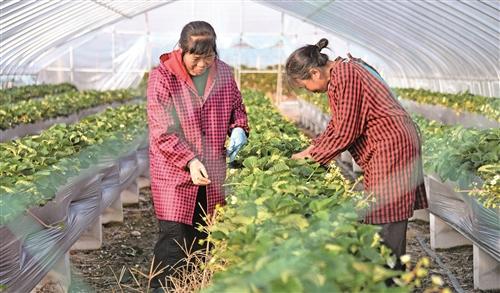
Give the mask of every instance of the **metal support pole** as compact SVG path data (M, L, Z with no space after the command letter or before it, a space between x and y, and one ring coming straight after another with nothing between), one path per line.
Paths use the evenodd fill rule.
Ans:
M281 16L281 31L279 43L278 49L279 47L279 59L278 68L277 81L276 102L279 105L282 101L283 90L282 85L283 81L282 70L282 56L284 44L283 45L284 33L284 14L282 11Z
M148 13L147 11L145 14L146 29L147 45L146 56L147 54L147 67L146 71L147 71L151 70L152 66L152 51L151 36L150 25Z
M238 49L238 60L237 65L236 80L238 88L241 90L241 49L243 42L243 32L244 28L243 21L243 10L244 0L241 1L240 10L240 35Z
M70 82L73 83L74 83L74 65L73 50L73 46L70 46L69 50L70 72Z
M116 70L115 66L116 52L116 33L115 26L113 26L111 39L112 43L112 48L111 52L112 56L112 71L113 75L115 74Z

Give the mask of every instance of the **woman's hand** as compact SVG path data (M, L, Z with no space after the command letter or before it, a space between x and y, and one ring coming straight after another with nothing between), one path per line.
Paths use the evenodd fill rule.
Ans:
M312 158L310 154L310 152L314 146L312 145L310 146L304 150L298 153L294 154L293 154L291 158L295 160L305 159L308 158Z
M204 186L208 185L212 182L208 179L208 174L205 167L199 160L195 158L188 163L188 166L190 173L192 181L195 185Z

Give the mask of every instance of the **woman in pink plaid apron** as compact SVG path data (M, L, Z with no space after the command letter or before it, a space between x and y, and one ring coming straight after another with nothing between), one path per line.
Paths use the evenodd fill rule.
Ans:
M313 92L325 92L328 96L332 118L326 130L315 139L310 147L292 157L296 159L309 158L326 165L342 152L348 150L356 161L364 169L364 184L366 192L374 195L375 202L369 207L363 222L381 226L381 238L397 257L405 254L407 221L413 214L414 210L426 208L427 204L423 175L421 152L421 143L418 130L411 117L400 104L385 81L372 67L360 59L339 57L332 61L320 51L328 45L328 40L322 39L315 45L309 45L298 49L287 59L286 72L293 84Z
M207 236L195 229L198 224L204 224L202 216L213 213L215 206L225 204L223 185L226 173L226 154L232 161L240 149L246 142L249 130L245 108L230 67L218 58L216 44L216 34L211 25L202 21L195 21L187 24L182 30L179 42L179 49L161 56L159 65L150 72L147 93L147 102L150 148L150 165L151 187L155 211L160 227L159 238L154 248L155 264L165 268L165 272L152 280L151 287L172 286L165 278L175 273L172 268L179 267L185 255L177 243L192 250L201 250L198 240ZM229 134L230 140L228 149L225 148L225 141Z

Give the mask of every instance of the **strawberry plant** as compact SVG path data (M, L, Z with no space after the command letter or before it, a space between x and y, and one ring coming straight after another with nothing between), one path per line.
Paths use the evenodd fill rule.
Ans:
M498 170L498 163L500 155L500 128L482 130L466 128L459 126L450 126L426 119L417 115L411 116L421 130L424 167L426 171L436 173L444 180L456 181L462 190L473 190L470 194L477 197L478 201L489 207L497 208L500 204L500 193L496 191L500 190L500 180L495 180L500 174ZM327 95L309 94L303 94L299 97L319 106L325 113L329 113ZM484 182L484 186L477 180L478 176Z
M394 90L401 98L414 101L422 104L441 105L453 109L458 112L466 111L483 115L489 118L500 122L500 99L493 97L493 98L472 94L468 91L456 94L440 93L422 89L400 88L395 88Z
M63 93L68 92L76 92L77 88L73 85L68 83L63 83L61 84L52 84L48 85L44 84L40 85L32 85L17 87L6 89L0 90L0 105L2 104L13 103L24 100L28 100L34 98L39 98L43 97L47 95L51 95Z
M277 73L243 73L241 76L241 88L248 90L258 90L267 93L273 94L276 92L277 84ZM282 84L283 88L283 95L293 95L293 91L288 85L285 79L284 79Z
M306 146L308 141L291 123L285 121L262 94L251 92L244 92L252 129L249 144L240 153L242 169L229 170L228 185L231 189L227 206L219 210L218 222L211 229L210 239L214 242L214 256L209 264L217 270L212 285L203 292L408 292L412 285L401 283L402 287L386 287L384 280L401 275L401 272L393 271L385 267L395 261L389 255L388 249L382 246L375 226L361 224L358 219L364 205L361 195L353 191L350 183L343 178L338 168L333 165L326 169L310 161L295 161L290 159L290 155Z
M319 109L325 113L330 113L329 103L327 95L322 93L303 93L299 95L298 96L299 99L305 100L319 108Z
M432 92L427 90L403 88L393 88L394 93L401 98L414 101L422 104L439 105L451 108L458 112L466 111L480 114L492 119L500 122L500 100L497 98L492 98L481 96L471 94L467 92L456 94L451 94ZM302 92L298 97L305 100L318 107L326 113L329 113L328 98L325 94L315 94Z
M69 178L78 174L80 170L90 167L102 157L112 157L125 151L132 141L142 136L146 133L145 105L127 105L114 109L109 109L100 114L87 117L78 123L70 125L58 124L44 131L39 135L31 136L0 144L0 154L2 158L0 162L0 211L1 209L0 221L4 223L29 206L42 205L53 197L58 188Z
M40 99L25 100L12 104L8 104L0 105L0 129L8 129L20 124L26 124L60 116L67 116L80 110L89 108L114 102L123 102L133 99L132 94L127 90L117 90L100 92L102 91L69 92L57 95L50 95Z
M418 116L414 116L414 119L422 131L423 137L423 143L424 165L426 170L437 174L444 180L456 181L462 190L468 190L473 189L472 195L476 195L479 202L481 202L487 207L491 207L495 208L500 206L500 181L493 178L500 176L500 164L498 163L500 156L500 129L488 129L482 130L465 128L458 126L449 126L438 123L434 121L430 121Z
M482 203L485 207L489 207L496 208L500 207L500 163L491 164L482 166L478 169L479 176L484 179L484 183L480 186L475 186L471 192L474 196L478 198L478 201Z

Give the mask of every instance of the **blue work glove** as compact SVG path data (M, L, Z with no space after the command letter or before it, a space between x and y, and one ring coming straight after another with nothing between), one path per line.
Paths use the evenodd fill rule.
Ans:
M237 154L240 150L247 142L247 137L245 132L241 127L237 127L233 129L231 133L229 146L227 150L227 156L230 157L230 162L233 162Z

